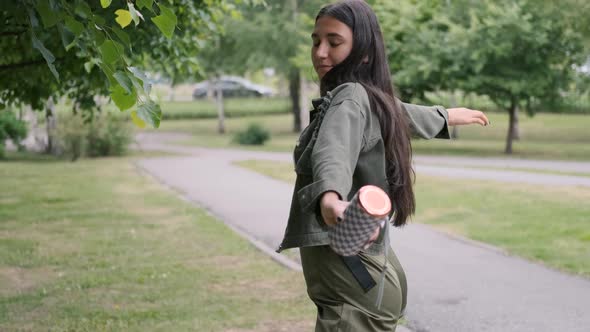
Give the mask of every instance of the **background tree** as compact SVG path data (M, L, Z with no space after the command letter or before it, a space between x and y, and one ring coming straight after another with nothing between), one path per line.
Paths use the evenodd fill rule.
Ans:
M325 2L316 0L307 1L299 0L266 0L267 6L255 6L244 9L242 20L229 20L226 25L225 43L232 45L233 54L240 57L232 61L234 72L239 73L271 67L288 80L290 98L294 117L293 130L298 133L302 128L300 113L302 108L301 102L301 84L302 76L307 76L306 70L310 67L309 53L310 37L314 22L309 18L314 16Z
M414 99L425 99L425 93L442 90L455 89L458 85L457 81L463 78L463 69L460 63L455 60L455 46L447 43L449 27L449 10L444 1L430 0L417 2L413 1L405 1L395 2L379 0L374 5L374 9L380 20L387 49L388 58L395 85L401 99L408 102Z
M459 45L458 50L465 50L455 58L466 64L466 79L460 86L466 91L489 96L494 103L509 112L509 126L506 143L505 153L512 154L512 144L516 131L517 111L519 107L526 110L529 115L533 115L540 107L561 98L561 93L566 89L576 74L574 65L581 64L584 58L582 36L571 23L566 12L562 11L557 6L539 6L537 1L486 1L479 1L479 6L469 8L469 20L463 25L455 25L451 31L450 37L451 43Z
M244 20L240 12L235 12L230 19L220 26L221 33L209 38L204 43L203 48L196 59L199 65L200 71L192 78L201 79L205 78L209 80L209 86L210 90L208 94L214 95L216 99L218 118L218 134L225 134L225 122L224 97L221 89L221 85L217 83L220 79L222 75L229 73L245 73L248 69L244 63L244 56L237 47L236 42L240 36L239 31L232 30L229 35L226 31L228 27L232 27L233 23ZM216 86L217 90L213 91ZM238 36L235 35L236 31Z
M451 98L450 103L444 106L451 107L457 106L456 95L461 92L459 88L461 81L466 79L466 72L463 68L464 64L456 59L457 55L465 52L456 49L459 45L449 43L449 32L454 20L462 21L466 19L465 11L459 10L469 1L457 0L453 1L453 6L449 0L404 1L396 2L377 0L373 6L382 24L383 33L388 52L388 58L396 89L401 99L408 102L419 102L432 103L425 95L429 92L445 92L450 94ZM458 127L453 127L451 135L454 139L458 137Z
M499 107L508 111L510 117L505 152L512 153L512 143L517 133L517 111L519 107L525 109L530 116L542 106L556 103L576 75L575 66L583 61L584 54L582 31L588 27L588 19L579 16L580 5L571 0L564 9L556 2L548 1L542 2L530 0L482 1L456 0L452 1L432 0L418 2L404 1L393 3L382 0L376 0L375 5L376 11L381 18L385 38L389 48L389 58L394 80L402 99L423 98L426 92L459 90L464 92L487 96Z

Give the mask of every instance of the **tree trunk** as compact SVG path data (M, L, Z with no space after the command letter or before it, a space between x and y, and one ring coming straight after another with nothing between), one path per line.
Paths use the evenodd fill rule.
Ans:
M47 139L47 143L45 149L46 154L53 154L56 150L55 142L54 140L55 136L56 124L56 119L54 109L54 104L52 98L49 98L46 103L46 121Z
M74 101L72 107L72 111L74 115L77 115L78 113L79 107L79 103L76 101Z
M453 139L458 139L459 137L459 131L457 126L452 126L451 137Z
M300 111L300 122L301 130L308 126L310 119L309 109L310 101L308 100L308 96L307 91L308 83L303 76L301 79L301 90L300 96L301 94Z
M519 141L520 140L520 136L519 119L519 114L517 106L515 109L514 116L513 138L513 139Z
M512 99L509 111L509 122L508 133L505 151L505 154L512 154L513 150L512 145L514 137L515 130L514 127L516 122L515 121L517 115L516 98L512 96Z
M292 70L289 76L289 90L292 107L292 113L294 117L293 132L297 133L302 130L302 123L300 113L301 113L300 98L301 81L301 77L299 69L292 69Z
M221 82L218 80L216 95L217 104L218 116L218 133L220 134L224 134L225 132L225 123L224 125L225 118L224 109L223 92L221 88Z
M170 102L174 102L175 100L175 88L174 84L170 84L170 87L168 99Z
M292 112L294 120L293 125L293 132L297 133L301 132L303 128L301 114L302 111L301 108L302 103L301 102L302 97L301 90L302 86L300 70L297 68L292 68L289 77L289 89L292 105ZM298 31L298 0L291 0L292 9L293 31Z
M452 126L451 137L453 139L458 139L459 137L459 133L458 126ZM457 99L454 90L451 96L451 108L457 107Z

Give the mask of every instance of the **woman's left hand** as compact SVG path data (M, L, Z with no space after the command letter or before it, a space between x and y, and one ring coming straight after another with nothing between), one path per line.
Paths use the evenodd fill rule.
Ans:
M490 122L487 117L483 112L462 107L457 108L451 108L447 109L449 121L448 126L464 125L475 124L479 124L483 126L487 126Z

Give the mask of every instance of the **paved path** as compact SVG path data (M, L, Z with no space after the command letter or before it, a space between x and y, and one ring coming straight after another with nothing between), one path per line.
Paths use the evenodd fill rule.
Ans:
M436 156L418 155L413 158L416 163L424 164L451 166L476 167L481 167L505 169L522 169L576 173L586 173L590 176L590 162L554 161L526 159L502 158L493 157L493 158L482 157L478 158L468 157L442 156Z
M393 246L406 270L410 287L407 316L412 330L426 332L516 331L521 332L590 331L590 281L558 272L516 257L509 256L495 248L460 238L450 237L421 224L415 223L401 229L392 230ZM217 150L173 146L163 143L162 136L145 135L139 139L142 149L176 152L186 156L145 159L139 162L140 166L165 183L181 192L187 197L205 207L233 227L247 234L269 248L276 248L284 231L292 190L292 185L231 165L231 161L247 159L291 160L290 154ZM418 162L418 175L427 172L440 175L449 172L447 176L460 176L445 169L454 167L424 167ZM537 180L527 180L521 175L516 178L524 181L557 180L560 175L524 173ZM574 177L578 184L586 187L585 177ZM581 163L583 173L588 164ZM490 175L487 180L496 178Z
M513 182L534 184L568 186L575 185L579 186L590 187L590 162L555 161L510 159L504 158L478 158L435 156L420 156L413 156L416 171L421 174L466 179L490 180L513 183ZM227 162L250 159L273 160L277 161L292 162L292 153L278 152L264 152L229 149L213 149L184 146L177 146L166 143L187 138L186 134L152 134L139 135L137 139L144 149L165 151L188 155L198 155L203 154ZM531 169L550 172L575 173L585 175L581 176L528 172L525 169ZM488 167L492 169L486 169L480 167Z

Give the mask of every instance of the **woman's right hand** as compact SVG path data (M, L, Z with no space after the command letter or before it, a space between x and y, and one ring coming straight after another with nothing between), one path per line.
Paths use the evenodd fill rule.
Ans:
M486 126L490 124L490 122L486 115L482 112L478 110L474 110L462 107L457 108L447 108L448 116L449 126L479 124L483 126Z
M350 202L342 201L336 192L329 191L323 194L320 201L320 206L322 217L325 223L330 226L334 226L342 220L344 212ZM366 244L365 243L364 249L367 249L378 237L381 229L381 225L377 225L374 232Z
M327 225L332 226L336 225L342 219L344 212L346 208L350 203L345 201L340 200L339 196L336 192L328 191L322 195L320 202L321 215L324 221Z

